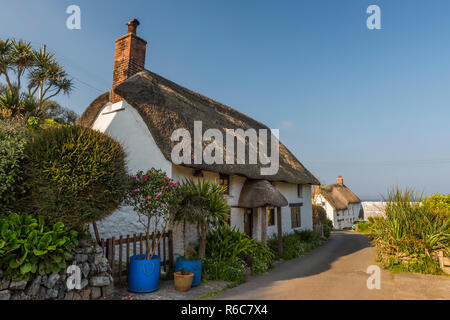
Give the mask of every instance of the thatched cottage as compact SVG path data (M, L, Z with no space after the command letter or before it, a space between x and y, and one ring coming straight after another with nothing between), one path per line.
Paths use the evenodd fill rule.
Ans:
M283 144L279 143L279 169L272 175L261 175L262 163L242 164L212 163L190 161L180 164L174 163L172 153L176 143L172 138L174 131L181 128L194 137L196 133L195 123L202 122L201 134L211 129L217 129L225 135L228 129L257 130L270 128L232 108L183 87L156 74L144 69L145 61L146 41L135 35L139 21L133 20L127 23L129 29L126 35L116 40L116 45L113 82L113 90L102 95L93 101L80 118L78 124L104 132L121 142L127 155L127 163L130 173L155 167L164 170L171 178L180 181L186 178L215 180L227 187L227 199L232 209L230 224L259 240L264 241L274 234L292 232L297 229L312 229L312 215L311 186L319 184L318 180L307 170ZM101 238L142 232L142 227L138 222L137 216L131 209L121 208L107 218L97 223ZM250 138L243 140L247 151L255 147ZM180 253L181 247L175 243L175 254ZM273 134L269 139L278 143ZM267 155L272 151L273 147L267 148ZM226 147L223 147L222 154L226 154ZM195 240L193 232L190 240ZM177 243L177 230L174 231ZM204 139L201 144L206 148Z
M316 187L318 188L314 195L314 202L322 207L326 210L328 218L333 221L333 228L338 229L348 228L359 219L361 208L361 201L348 187L344 185L342 176L337 176L337 184L332 184L324 188Z

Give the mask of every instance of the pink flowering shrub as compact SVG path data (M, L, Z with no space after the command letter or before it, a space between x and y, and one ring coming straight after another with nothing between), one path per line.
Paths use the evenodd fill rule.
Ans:
M126 198L125 203L133 207L134 211L139 214L139 220L146 229L147 248L153 247L152 252L147 252L147 259L151 259L155 253L155 251L173 219L179 204L180 194L180 186L167 176L165 172L153 168L145 173L142 171L138 172L132 179L130 190ZM150 239L154 245L150 247Z

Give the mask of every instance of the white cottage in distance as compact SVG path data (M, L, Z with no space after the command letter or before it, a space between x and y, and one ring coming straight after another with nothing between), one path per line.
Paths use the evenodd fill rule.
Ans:
M344 185L342 176L337 176L337 184L332 184L324 188L316 186L316 190L314 193L314 203L321 206L326 210L327 216L333 223L333 227L336 229L350 228L354 222L356 222L359 218L361 208L361 201L348 187Z
M136 35L138 20L128 22L128 33L116 40L113 82L113 90L102 95L92 102L78 121L79 125L86 126L106 133L121 143L127 156L127 164L130 174L154 168L161 169L178 182L186 178L214 180L227 187L226 197L231 208L231 225L260 241L265 241L274 234L290 233L295 230L312 229L312 209L311 186L320 184L318 180L307 170L283 144L279 143L279 171L273 175L261 175L261 164L186 164L178 165L172 162L171 152L175 144L171 139L173 131L180 128L187 129L194 137L194 121L202 121L203 131L212 127L225 133L225 129L268 129L266 126L232 108L183 87L145 69L146 41ZM118 210L104 220L97 222L100 236L106 238L143 232L143 227L138 221L137 214L130 208L125 207ZM174 229L174 254L182 254L182 233ZM188 237L188 241L196 241L196 235L193 230ZM252 148L250 139L244 139L246 150Z

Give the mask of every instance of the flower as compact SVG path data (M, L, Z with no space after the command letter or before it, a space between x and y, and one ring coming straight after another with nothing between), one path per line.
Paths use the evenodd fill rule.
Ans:
M140 192L138 191L140 190L136 189L132 192L135 193Z
M148 178L148 176L144 176L144 180L147 180Z
M156 198L160 198L160 197L159 193L157 196L156 194Z
M149 197L148 195L145 199L146 201L147 199L147 201L151 199L150 195Z
M136 176L133 177L135 178L133 179L138 180L138 177Z

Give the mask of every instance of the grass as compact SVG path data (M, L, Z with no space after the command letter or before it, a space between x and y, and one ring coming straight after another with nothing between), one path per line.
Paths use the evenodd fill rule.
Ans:
M384 218L370 218L366 224L358 223L356 230L369 235L377 249L378 260L382 266L395 272L410 272L440 275L444 274L434 256L436 252L441 251L450 254L450 220L446 211L438 210L427 205L427 200L423 201L422 196L417 195L410 189L403 190L395 189L390 192L386 205Z
M229 283L225 288L216 290L211 292L209 292L200 296L198 299L208 299L212 298L228 289L230 289L239 285L241 283L237 282L231 282L233 283Z
M307 230L283 235L283 253L281 257L279 256L278 251L278 239L276 235L270 239L269 239L267 243L269 247L274 253L277 260L281 259L285 260L289 260L297 258L306 254L317 247L322 244L322 240L319 235L312 231Z

